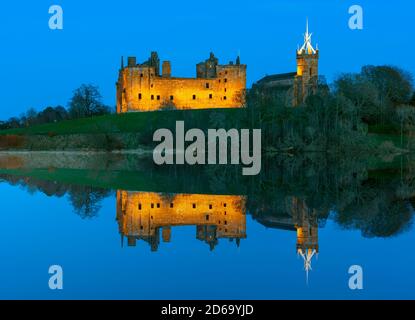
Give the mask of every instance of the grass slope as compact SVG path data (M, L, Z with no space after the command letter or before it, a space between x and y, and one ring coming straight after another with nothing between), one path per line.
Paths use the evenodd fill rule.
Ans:
M25 128L4 130L0 131L0 135L42 135L53 134L57 135L74 134L89 134L110 133L139 132L149 128L149 126L155 129L174 126L175 121L180 120L184 120L189 117L203 120L206 125L213 113L220 113L226 117L226 120L230 120L246 109L236 109L215 109L193 110L180 110L153 112L142 112L106 115L88 118L78 119L40 125Z

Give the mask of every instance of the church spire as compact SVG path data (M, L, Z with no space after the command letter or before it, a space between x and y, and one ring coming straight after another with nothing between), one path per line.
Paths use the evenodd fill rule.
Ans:
M316 254L316 250L314 249L306 249L303 251L302 249L298 249L298 254L303 258L304 262L304 268L306 275L306 282L308 285L309 271L313 270L312 269L311 264L313 256Z
M309 28L308 19L307 17L306 24L306 31L304 35L304 43L300 49L298 50L298 54L316 54L316 50L313 48L311 39L312 35L312 33L309 33Z

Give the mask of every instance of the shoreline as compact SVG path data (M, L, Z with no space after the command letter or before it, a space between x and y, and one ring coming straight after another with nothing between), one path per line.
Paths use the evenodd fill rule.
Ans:
M125 150L115 150L111 151L97 150L43 150L0 150L0 155L19 155L42 154L65 154L80 155L103 154L107 155L112 154L130 154L143 155L152 154L152 150L140 149L133 149L129 150L127 149Z

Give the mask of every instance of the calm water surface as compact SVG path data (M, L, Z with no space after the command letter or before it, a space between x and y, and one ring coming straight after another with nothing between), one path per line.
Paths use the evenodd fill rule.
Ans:
M110 161L111 165L88 161L64 161L57 159L61 167L41 167L42 159L12 158L0 160L0 189L2 200L0 220L1 253L0 278L0 298L105 299L205 299L370 298L414 298L415 276L413 272L415 233L412 226L413 206L412 173L407 162L402 168L391 163L371 168L369 164L353 164L351 168L327 167L320 171L310 162L301 160L301 164L276 161L261 178L242 180L236 176L240 171L183 175L174 171L162 172L131 168L131 160ZM64 290L50 291L48 268L56 263L64 269ZM355 264L362 266L364 273L364 290L350 291L348 268Z

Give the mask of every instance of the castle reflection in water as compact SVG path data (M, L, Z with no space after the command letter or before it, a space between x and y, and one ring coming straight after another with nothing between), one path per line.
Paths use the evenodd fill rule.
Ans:
M152 251L157 251L160 241L160 232L163 242L170 242L172 237L172 227L179 226L196 226L196 239L207 243L212 251L222 237L235 241L239 247L241 239L246 238L246 207L247 197L239 195L178 194L170 194L146 192L134 192L119 190L117 194L117 219L122 241L126 238L129 246L135 246L138 239L148 242ZM311 267L312 258L319 252L318 241L318 225L316 212L308 208L305 201L291 196L285 203L289 215L284 217L278 217L271 215L267 218L257 221L268 227L296 231L297 240L296 251L304 260L304 267L307 274Z

